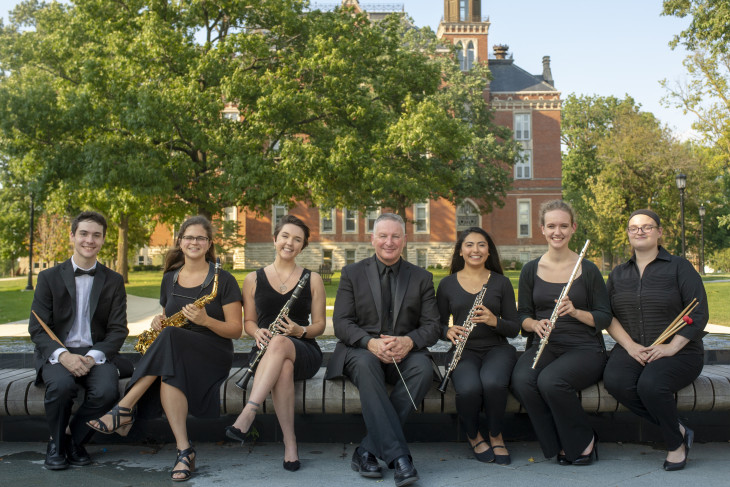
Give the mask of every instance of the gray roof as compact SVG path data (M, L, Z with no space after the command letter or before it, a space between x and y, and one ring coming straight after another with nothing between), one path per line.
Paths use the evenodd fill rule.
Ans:
M488 65L493 77L490 86L490 92L557 92L556 88L552 85L544 81L542 75L534 75L515 65L513 59L488 59Z

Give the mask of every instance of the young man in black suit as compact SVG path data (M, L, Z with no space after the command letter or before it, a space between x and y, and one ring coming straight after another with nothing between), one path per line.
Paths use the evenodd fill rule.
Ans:
M84 422L103 415L117 401L119 371L111 361L118 353L128 334L126 311L126 294L122 276L99 263L97 256L103 244L107 227L105 218L97 212L83 212L72 221L70 239L75 251L70 259L39 274L33 302L32 309L65 346L53 340L31 312L28 331L35 345L36 384L46 383L45 408L51 436L47 450L45 465L47 469L60 470L72 465L90 465L91 459L83 446L93 432ZM71 412L79 383L86 388L85 399L72 419Z
M439 335L439 323L432 274L402 259L401 254L406 244L405 225L400 216L385 212L376 220L371 239L375 252L374 256L343 268L335 303L333 318L334 331L339 341L328 364L327 379L346 376L358 387L367 434L353 454L351 467L365 477L380 478L382 474L377 458L381 459L391 468L395 469L394 480L397 487L413 483L419 479L403 434L403 425L413 408L409 392L416 404L420 403L433 382L433 366L427 347L435 343ZM389 397L386 383L395 385ZM405 381L402 380L394 362L398 365Z

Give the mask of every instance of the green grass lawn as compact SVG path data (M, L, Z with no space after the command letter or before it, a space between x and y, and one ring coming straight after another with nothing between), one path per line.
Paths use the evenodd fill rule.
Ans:
M21 320L28 318L34 293L22 291L26 286L27 278L0 281L0 324ZM705 278L705 284L710 312L710 323L726 326L730 327L730 282L714 282L719 279L729 279L730 275L713 275ZM129 272L129 283L126 288L127 294L158 299L160 283L162 275L162 271ZM325 285L327 300L327 306L333 306L340 277L340 273L335 271L331 283ZM448 269L429 269L434 275L434 283L436 287L448 273ZM506 275L510 280L517 294L519 271L507 271ZM233 276L242 284L244 277L251 271L232 271ZM328 310L327 314L331 317L332 311Z

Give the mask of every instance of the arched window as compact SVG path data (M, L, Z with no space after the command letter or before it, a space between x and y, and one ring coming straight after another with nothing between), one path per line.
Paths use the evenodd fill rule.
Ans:
M463 46L461 42L460 42L456 45L457 53L457 57L460 67L462 71L466 70L466 66Z
M461 205L456 208L457 225L456 226L457 234L470 227L480 226L480 215L475 205L471 202L467 200Z
M459 5L460 16L459 17L460 21L467 21L468 4L468 0L460 0Z
M475 58L475 51L473 42L470 41L467 46L465 71L470 71L473 66Z

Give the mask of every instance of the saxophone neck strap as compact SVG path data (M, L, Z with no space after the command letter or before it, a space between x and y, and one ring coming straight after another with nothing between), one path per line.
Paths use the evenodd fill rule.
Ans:
M210 285L213 280L215 276L215 265L213 262L209 262L209 270L207 275L200 288L201 292ZM177 283L179 275L184 266L181 267L174 271L173 278L173 285Z

